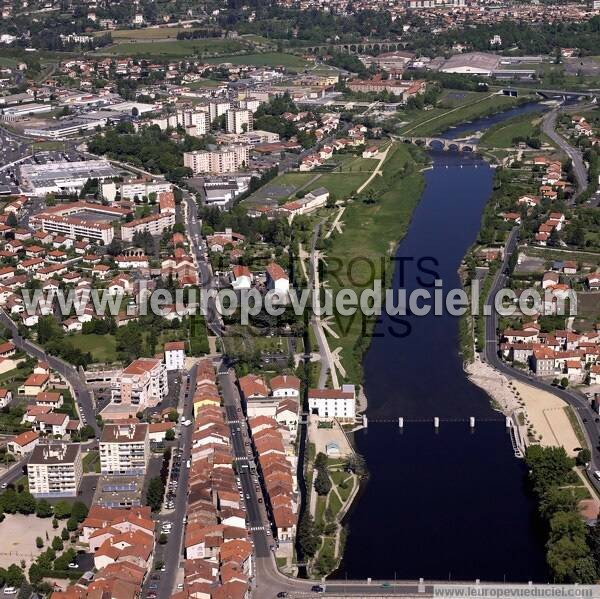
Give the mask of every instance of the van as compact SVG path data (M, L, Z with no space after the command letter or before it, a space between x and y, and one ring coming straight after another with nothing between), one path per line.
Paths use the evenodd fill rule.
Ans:
M186 463L186 467L189 468L190 468L191 464L191 460L189 459L187 459Z

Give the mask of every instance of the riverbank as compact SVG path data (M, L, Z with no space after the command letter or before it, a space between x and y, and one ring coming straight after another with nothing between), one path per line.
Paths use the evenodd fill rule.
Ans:
M374 280L381 280L383 286L390 282L393 272L391 258L398 244L408 229L413 212L420 200L424 185L424 178L421 168L426 161L425 156L418 148L401 144L393 144L382 167L382 175L374 178L369 187L357 198L349 202L342 218L342 233L335 233L323 242L327 270L324 276L330 288L334 293L343 288L353 288L359 295L364 289L373 288ZM344 380L358 385L362 380L362 358L369 345L375 319L359 314L349 317L337 315L329 324L339 337L328 336L333 352L338 352L345 372Z

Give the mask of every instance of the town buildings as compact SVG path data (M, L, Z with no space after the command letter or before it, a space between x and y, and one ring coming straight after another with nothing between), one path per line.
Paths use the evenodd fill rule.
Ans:
M123 424L106 424L103 429L99 445L101 473L111 475L145 475L150 452L148 424L135 422Z
M30 492L36 497L72 497L77 496L83 471L81 453L79 444L58 443L54 442L49 444L39 444L34 447L27 466L28 482Z
M214 150L201 150L184 153L184 165L192 170L194 174L220 174L236 172L242 169L249 164L249 147L246 145L230 145L219 147Z
M124 369L120 378L113 381L111 390L113 403L130 405L134 410L142 410L147 407L152 407L161 402L168 392L167 370L164 364L160 359L150 358L139 358Z

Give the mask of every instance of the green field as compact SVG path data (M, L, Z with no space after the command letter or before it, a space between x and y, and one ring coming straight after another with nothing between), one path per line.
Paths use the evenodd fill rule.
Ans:
M401 114L400 119L411 121L406 125L400 129L402 134L409 134L413 136L425 136L434 135L451 127L474 119L494 114L513 107L517 105L517 99L508 96L498 95L488 95L480 94L480 100L472 101L449 110L437 108L429 111L419 111L413 119L411 113L407 113L406 118Z
M210 79L202 79L186 84L186 87L193 91L200 89L210 88L214 88L224 84L226 82L221 82L216 80Z
M78 348L82 351L91 353L93 362L114 362L117 360L116 349L116 341L114 335L81 334L77 334L67 338L72 342L74 346Z
M486 131L480 140L480 145L483 145L494 148L509 148L513 146L512 140L516 137L540 137L540 125L541 118L539 114L527 114L518 116L492 128Z
M324 187L330 192L330 196L336 200L340 200L350 196L366 181L369 176L369 172L354 172L350 173L344 172L323 173L316 181L315 179L305 190L308 192L320 187Z
M194 31L194 28L187 29L183 27L171 27L149 28L114 30L110 32L113 40L117 40L120 42L126 40L142 40L146 41L151 40L156 40L177 39L177 34L184 31L189 32ZM107 31L101 31L94 34L99 36L104 35Z
M19 61L15 58L0 55L0 67L16 67Z
M217 63L228 62L237 65L264 66L272 66L270 67L281 66L293 69L303 69L307 67L308 63L300 57L289 54L273 52L266 52L266 53L226 56L209 59L205 62L219 64Z
M383 177L377 177L361 195L365 196L371 189L375 194L375 203L365 203L364 198L359 198L349 204L342 218L344 233L332 235L330 246L325 248L329 285L334 293L344 288L354 288L358 294L367 287L372 288L374 279L382 279L384 288L392 270L389 259L397 243L406 233L414 209L420 199L423 186L423 178L407 146L398 143L389 153L383 168ZM370 334L374 321L360 314L347 317L336 315L333 327L339 335L339 339L329 338L332 351L341 346L342 364L346 371L346 380L358 384L362 378L362 354L368 347Z
M247 46L240 41L216 38L209 39L186 40L167 42L169 41L143 42L138 43L132 42L120 43L107 47L96 53L98 55L107 55L125 56L179 58L209 54L215 55L220 54L226 54L243 50Z

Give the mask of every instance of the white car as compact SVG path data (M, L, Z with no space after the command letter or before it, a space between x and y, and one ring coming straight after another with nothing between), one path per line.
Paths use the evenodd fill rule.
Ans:
M17 589L14 587L10 586L4 588L3 593L6 595L13 595L17 593Z

